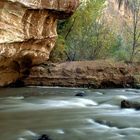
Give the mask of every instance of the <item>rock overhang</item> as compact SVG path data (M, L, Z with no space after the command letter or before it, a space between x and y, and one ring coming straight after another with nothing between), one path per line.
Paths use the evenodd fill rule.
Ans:
M79 0L0 0L0 71L1 75L0 82L0 86L4 86L14 82L23 77L28 76L30 69L33 65L38 65L48 60L49 55L55 44L57 36L57 30L56 32L57 24L58 19L66 18L70 17L79 5Z
M69 13L74 12L79 5L79 0L1 0L7 2L12 2L21 4L26 7L28 8L35 9L42 9L53 10L55 11Z

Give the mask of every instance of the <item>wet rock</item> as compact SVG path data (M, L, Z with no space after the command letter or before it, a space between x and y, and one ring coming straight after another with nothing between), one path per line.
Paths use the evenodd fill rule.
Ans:
M48 135L44 134L42 135L41 136L38 140L52 140Z
M122 100L121 102L121 106L122 110L124 108L133 108L137 110L140 110L140 103L136 102L134 102L126 100Z
M80 93L76 93L75 96L83 97L87 95L86 94L85 92L78 92Z
M140 89L140 84L135 84L134 87L136 89Z

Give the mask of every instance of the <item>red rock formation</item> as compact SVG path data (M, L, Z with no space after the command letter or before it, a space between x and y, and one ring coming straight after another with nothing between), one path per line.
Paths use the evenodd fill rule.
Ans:
M7 85L15 81L20 77L28 73L28 69L33 65L40 64L48 59L50 53L54 46L57 35L56 29L57 25L57 19L66 18L72 14L79 4L79 0L0 0L0 74L1 72L0 79L0 86Z

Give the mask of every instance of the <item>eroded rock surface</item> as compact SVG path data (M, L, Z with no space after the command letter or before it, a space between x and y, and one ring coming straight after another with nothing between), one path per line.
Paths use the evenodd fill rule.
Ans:
M56 28L57 26L57 19L66 18L72 14L79 4L79 0L0 0L0 86L7 85L15 81L21 77L25 76L29 74L29 68L33 65L40 64L48 59L50 53L54 46L56 40L57 34Z
M101 88L116 88L129 87L133 87L135 83L135 79L136 80L134 75L139 72L140 65L131 65L119 62L114 62L103 60L100 60L96 61L79 61L51 64L46 64L38 66L32 67L30 74L23 82L27 86L31 85L36 86L56 86L77 87L82 87Z

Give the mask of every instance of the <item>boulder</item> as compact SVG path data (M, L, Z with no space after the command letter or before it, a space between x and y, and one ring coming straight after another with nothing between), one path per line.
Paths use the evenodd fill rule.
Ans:
M37 140L51 140L49 136L45 134L41 135L41 137Z
M127 108L133 108L137 110L140 110L140 103L136 102L134 102L126 100L122 100L121 103L121 108L124 108L122 109Z
M81 97L86 96L85 92L79 92L74 95L77 96Z

